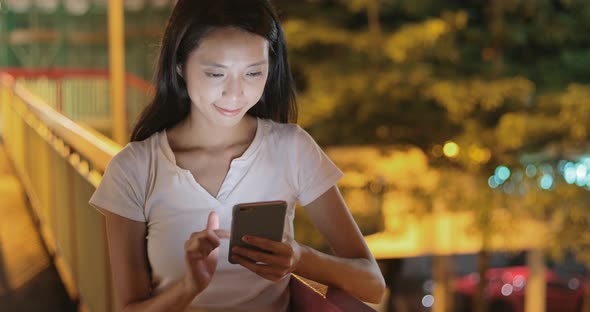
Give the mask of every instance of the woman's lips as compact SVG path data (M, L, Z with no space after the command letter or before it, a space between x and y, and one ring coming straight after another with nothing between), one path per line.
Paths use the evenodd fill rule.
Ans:
M216 105L214 105L217 110L223 115L228 116L235 116L239 114L241 110L241 109L230 110L219 107Z

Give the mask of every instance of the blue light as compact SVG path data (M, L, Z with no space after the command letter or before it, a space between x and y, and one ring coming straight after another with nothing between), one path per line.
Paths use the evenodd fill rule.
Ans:
M564 177L565 181L569 184L572 184L576 182L577 174L576 169L574 165L570 163L568 163L565 167L564 173Z
M528 164L526 168L526 175L529 177L534 177L537 173L537 168L532 164Z
M557 167L559 172L562 173L564 172L565 166L568 162L565 160L560 160Z
M499 185L496 181L496 177L495 176L491 176L488 180L488 184L492 189L496 189Z
M550 175L545 174L540 180L540 182L539 184L542 189L549 190L553 185L553 177Z
M590 180L590 176L588 176L588 168L583 164L579 163L576 168L576 185L580 186L581 187L585 186L588 180Z
M586 177L587 173L587 167L583 164L578 164L576 170L576 174L578 179L582 179Z
M505 166L498 166L495 171L496 176L501 180L503 181L507 180L510 176L510 169Z

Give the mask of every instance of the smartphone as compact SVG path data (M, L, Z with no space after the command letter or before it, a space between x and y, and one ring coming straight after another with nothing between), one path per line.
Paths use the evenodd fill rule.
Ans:
M265 202L261 202L237 204L233 208L229 252L228 258L230 263L237 264L231 260L233 246L239 246L250 249L266 252L266 251L246 243L241 239L245 235L250 235L277 241L282 241L287 205L286 201L269 201Z

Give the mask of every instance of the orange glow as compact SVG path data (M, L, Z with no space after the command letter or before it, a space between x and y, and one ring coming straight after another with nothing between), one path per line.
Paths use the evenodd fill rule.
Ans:
M481 164L486 163L490 160L491 156L491 151L487 148L482 148L476 145L472 145L471 147L470 145L468 152L469 156L474 162L479 163Z

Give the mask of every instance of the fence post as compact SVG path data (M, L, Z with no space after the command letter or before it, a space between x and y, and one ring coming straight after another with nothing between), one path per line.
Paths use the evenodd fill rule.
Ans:
M533 312L546 311L546 287L544 254L542 250L534 249L527 252L527 262L530 272L525 293L525 312Z
M108 5L109 60L111 87L111 97L113 136L114 141L124 146L127 138L126 130L127 126L125 99L125 72L124 19L123 4L121 0L109 0Z

